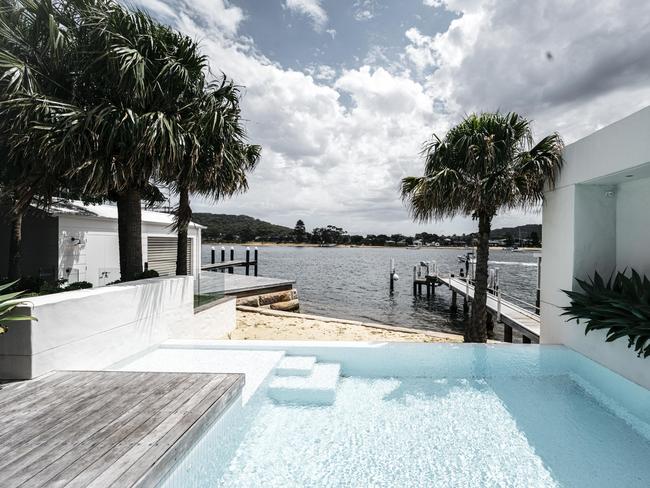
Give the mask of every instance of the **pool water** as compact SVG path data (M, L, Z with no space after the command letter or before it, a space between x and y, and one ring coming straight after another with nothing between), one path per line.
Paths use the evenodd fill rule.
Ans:
M340 378L333 406L281 404L270 400L262 387L245 407L235 406L218 421L181 463L166 482L165 487L554 487L646 487L650 485L650 440L647 423L631 414L578 375L568 372L559 374L493 375L469 375L465 378L408 377L382 378L351 376Z

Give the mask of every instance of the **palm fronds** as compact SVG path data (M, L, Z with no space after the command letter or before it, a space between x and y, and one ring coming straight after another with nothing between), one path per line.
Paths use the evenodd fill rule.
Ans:
M629 277L623 272L619 272L606 282L597 272L588 281L575 279L582 291L575 291L563 290L571 299L570 305L562 308L566 311L561 315L568 316L570 320L586 320L585 334L595 330L606 330L606 341L611 342L621 338L628 338L628 348L633 348L637 353L639 357L650 357L650 280L645 276L641 277L638 272L632 270Z
M500 209L529 208L541 203L546 185L553 186L562 165L562 140L558 134L552 134L534 144L530 122L516 113L484 113L470 115L446 134L444 138L435 135L425 144L422 153L426 164L423 177L408 177L402 181L401 194L414 218L421 221L464 215L473 217L482 211L494 216Z
M4 323L11 321L15 321L38 320L32 316L16 315L9 315L13 310L24 303L16 299L25 292L20 291L18 292L13 292L0 294L0 334L3 334L7 332L8 328ZM7 290L17 283L15 281L1 285L0 286L0 293Z

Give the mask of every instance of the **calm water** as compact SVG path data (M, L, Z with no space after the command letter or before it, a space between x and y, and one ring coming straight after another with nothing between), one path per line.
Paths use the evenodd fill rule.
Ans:
M458 261L457 256L466 252L461 249L429 249L411 250L395 248L343 248L259 247L259 275L296 280L301 306L301 312L347 319L374 322L440 331L462 332L464 317L461 306L456 314L449 311L451 293L444 287L437 288L435 297L428 301L426 296L412 297L412 268L421 261L437 261L440 272L452 271L457 274L462 266ZM499 269L502 292L534 305L537 266L534 253L525 252L491 251L490 267ZM400 278L396 283L394 295L389 294L389 267L391 258L395 259L397 272ZM209 262L211 245L203 245L203 262ZM245 247L235 246L236 257L243 258ZM217 259L221 247L217 244Z

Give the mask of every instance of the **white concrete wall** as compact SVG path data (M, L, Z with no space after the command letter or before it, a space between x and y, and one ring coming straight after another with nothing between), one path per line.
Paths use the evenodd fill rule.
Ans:
M650 177L619 184L617 189L616 230L617 239L616 264L618 269L632 268L650 277Z
M37 318L38 322L15 322L0 341L0 379L22 379L35 377L53 370L78 369L101 369L157 344L171 337L173 331L181 329L193 320L193 276L152 279L94 289L74 291L31 298L26 311Z
M119 244L117 230L117 221L112 219L73 215L60 215L59 220L59 276L64 278L69 276L70 281L87 281L98 287L115 281L120 278L119 267ZM171 228L165 224L142 222L142 233L143 263L147 260L147 236L171 236L175 235ZM201 228L190 227L188 235L192 242L194 252L193 273L196 277L200 267Z
M544 243L541 288L541 344L565 344L646 388L650 388L650 359L639 359L624 338L607 344L604 331L584 333L584 324L568 323L562 316L560 307L569 304L569 299L561 290L576 289L574 277L585 278L597 271L607 277L615 270L632 267L647 274L650 270L650 255L647 250L650 236L650 141L650 107L568 146L565 151L565 165L555 190L547 192L543 213Z

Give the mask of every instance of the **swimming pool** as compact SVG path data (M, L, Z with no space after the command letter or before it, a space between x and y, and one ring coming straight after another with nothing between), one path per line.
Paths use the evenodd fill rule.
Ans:
M413 344L273 345L274 353L283 348L283 357L315 357L318 364L340 364L341 372L330 404L309 392L283 400L284 374L279 378L281 363L277 363L244 406L233 406L199 441L166 480L164 487L337 487L484 486L541 487L569 486L610 487L646 487L650 478L650 392L564 347L495 345L491 346ZM153 355L160 354L168 365L175 355L188 353L186 347L154 351ZM203 346L192 353L219 356L219 349ZM258 353L270 354L269 346L261 345Z

